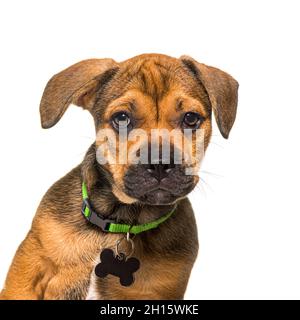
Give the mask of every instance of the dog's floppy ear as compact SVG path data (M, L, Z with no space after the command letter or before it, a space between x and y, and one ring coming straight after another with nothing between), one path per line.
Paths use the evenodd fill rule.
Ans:
M94 94L101 81L102 77L106 78L106 82L116 72L117 64L113 59L89 59L89 60L85 60L73 65L57 74L52 77L47 84L42 97L40 105L41 124L43 128L49 128L55 125L61 118L68 107L72 103L89 110L93 106Z
M207 92L212 106L219 129L223 137L227 139L236 117L237 104L238 98L238 82L228 74L216 68L204 65L206 64L199 63L190 57L186 56L182 56L180 59L189 69L197 79L201 81Z

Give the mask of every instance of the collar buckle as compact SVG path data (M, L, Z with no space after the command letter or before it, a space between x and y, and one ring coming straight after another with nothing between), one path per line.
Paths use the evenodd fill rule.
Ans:
M84 198L86 199L83 199L82 207L81 211L82 213L89 222L99 227L105 232L109 232L109 228L110 224L114 222L114 221L107 219L106 219L98 214L92 209L89 201L88 198Z

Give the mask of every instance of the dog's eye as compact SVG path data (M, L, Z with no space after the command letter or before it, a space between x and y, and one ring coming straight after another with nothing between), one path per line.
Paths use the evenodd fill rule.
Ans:
M124 112L118 112L112 116L112 123L115 128L115 129L124 128L129 126L131 122L130 117Z
M183 126L189 128L195 129L199 128L200 124L201 124L202 118L198 113L192 112L188 112L184 115L183 122Z

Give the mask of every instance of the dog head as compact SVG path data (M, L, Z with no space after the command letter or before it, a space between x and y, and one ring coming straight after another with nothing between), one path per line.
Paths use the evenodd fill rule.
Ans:
M220 131L224 138L228 137L236 116L238 83L228 74L218 69L201 64L186 55L179 59L157 54L144 54L119 63L109 59L95 59L82 61L74 65L52 77L45 88L40 107L42 127L49 128L57 123L71 103L89 110L94 119L97 135L96 145L103 158L113 160L101 163L102 167L111 174L110 181L113 193L121 202L128 203L139 202L157 205L172 203L188 194L195 186L199 179L197 174L187 174L186 169L198 168L200 159L193 156L200 143L203 153L207 148L211 134L211 114L214 113ZM179 133L190 132L189 139ZM201 134L201 143L197 139L199 130ZM188 149L183 146L182 141L187 141Z

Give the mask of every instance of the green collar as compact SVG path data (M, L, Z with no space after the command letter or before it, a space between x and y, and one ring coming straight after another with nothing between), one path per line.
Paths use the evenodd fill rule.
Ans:
M110 220L102 217L93 210L89 201L87 189L86 185L83 181L82 186L82 192L83 202L81 211L85 218L93 224L101 228L104 232L121 233L127 233L138 234L145 231L156 228L162 223L168 219L175 211L176 207L171 211L157 220L147 223L139 225L117 224L114 220Z

